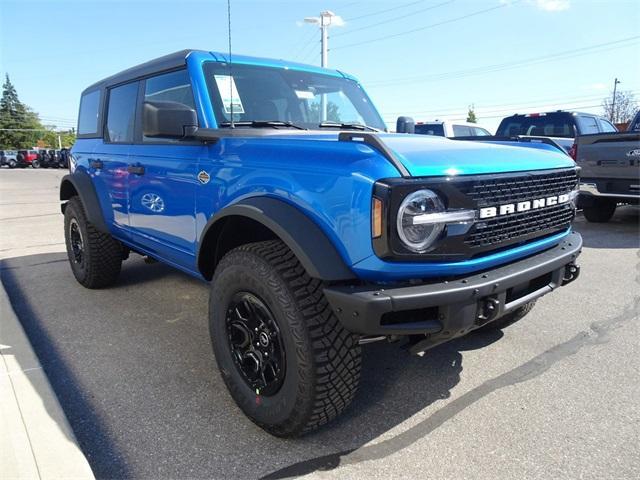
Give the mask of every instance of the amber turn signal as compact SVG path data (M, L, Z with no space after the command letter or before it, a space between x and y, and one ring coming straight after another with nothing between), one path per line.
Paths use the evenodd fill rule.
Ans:
M373 198L372 207L372 234L373 238L379 238L382 234L382 200L375 198Z

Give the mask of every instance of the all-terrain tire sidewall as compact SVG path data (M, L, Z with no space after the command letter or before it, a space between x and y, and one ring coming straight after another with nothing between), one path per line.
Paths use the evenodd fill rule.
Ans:
M33 160L31 164L32 168L37 169L41 166L39 161L37 160Z
M93 225L88 221L82 204L78 197L73 197L67 204L64 214L65 241L69 262L73 273L77 281L88 289L101 288L111 285L116 281L121 269L123 253L122 245L109 234L97 231ZM72 219L76 221L82 237L84 248L84 260L82 266L74 261L70 235L70 226Z
M321 282L310 278L291 251L281 242L275 240L246 245L227 254L217 267L212 284L210 300L210 333L216 359L224 381L235 401L250 419L273 435L288 437L298 435L314 429L338 416L352 401L359 382L361 362L361 350L356 336L346 331L334 315L323 294ZM226 310L233 295L240 291L255 294L266 304L277 324L285 354L285 378L279 390L271 396L257 395L244 380L233 360L226 330Z
M9 161L8 165L10 169L12 169L16 167L17 165L16 161L12 160L10 161Z
M305 354L311 350L310 342L300 324L294 301L283 282L272 272L267 264L249 255L244 255L245 264L221 265L214 280L210 300L210 329L215 356L222 376L232 396L244 413L261 426L278 425L287 422L294 410L301 378L313 375L311 367L313 360ZM251 390L240 375L234 362L227 340L225 307L229 304L232 296L240 290L255 294L264 301L274 317L280 331L285 353L285 379L279 391L274 396L262 396ZM301 406L303 410L310 407Z

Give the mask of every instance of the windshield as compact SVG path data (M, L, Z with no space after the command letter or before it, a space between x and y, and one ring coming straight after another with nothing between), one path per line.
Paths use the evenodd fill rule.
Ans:
M566 113L552 113L550 114L541 114L538 116L525 116L519 115L510 117L503 119L496 133L497 136L512 136L519 135L542 136L561 137L572 138L575 136L573 115Z
M234 122L263 122L274 121L293 124L307 129L317 129L322 122L333 122L337 124L360 124L386 131L385 125L364 91L357 82L344 78L290 69L238 64L231 64L231 74L227 63L210 62L203 66L217 123L220 127L230 122L232 109Z

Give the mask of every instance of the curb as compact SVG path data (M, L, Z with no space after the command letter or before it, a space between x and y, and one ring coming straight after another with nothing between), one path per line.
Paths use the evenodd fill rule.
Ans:
M0 282L0 432L0 469L3 479L95 479L87 460L81 450L60 404L28 339L12 307L4 286Z

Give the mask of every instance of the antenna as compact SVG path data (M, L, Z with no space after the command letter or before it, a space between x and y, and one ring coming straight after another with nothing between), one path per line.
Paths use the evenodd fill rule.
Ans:
M234 86L232 71L232 56L231 33L231 0L227 0L228 28L228 51L229 57L228 61L229 71L229 78L230 100L230 128L233 129L235 128L234 122L233 111L233 84Z

